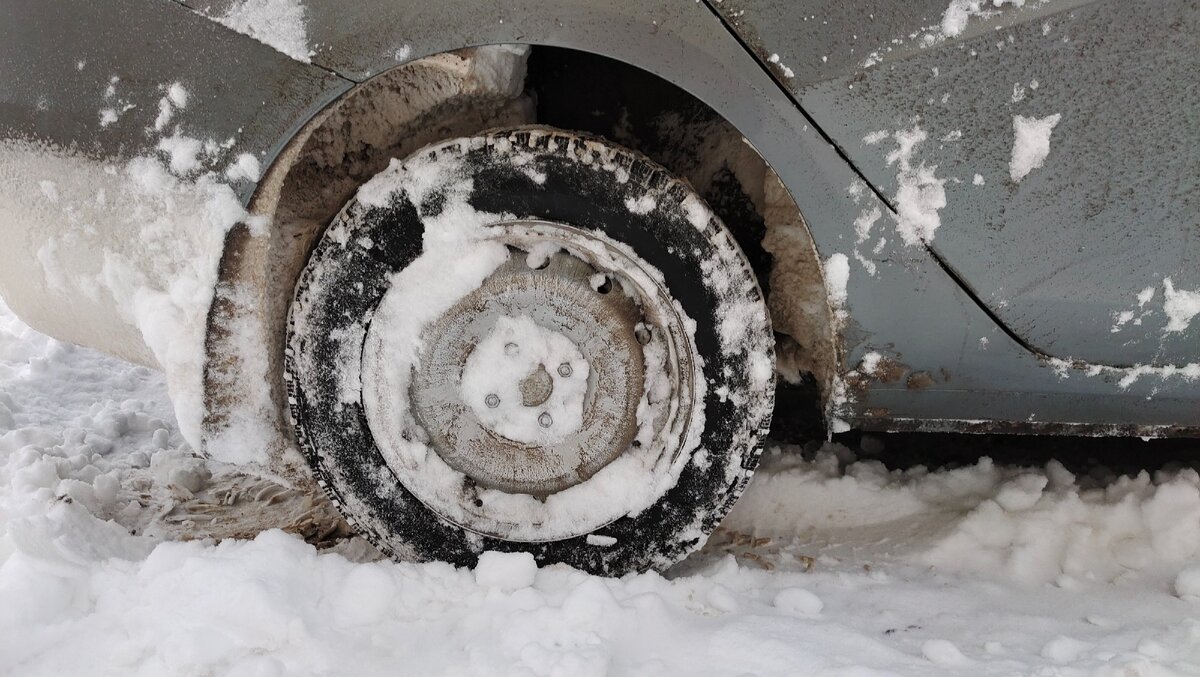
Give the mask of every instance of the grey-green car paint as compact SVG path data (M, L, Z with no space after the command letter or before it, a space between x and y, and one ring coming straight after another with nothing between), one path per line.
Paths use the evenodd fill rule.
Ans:
M888 143L864 144L867 134L921 126L929 135L918 156L941 176L962 179L948 182L942 228L930 244L979 294L1008 327L1045 354L1108 365L1179 364L1197 360L1197 332L1165 332L1162 313L1113 332L1113 311L1134 305L1136 292L1170 277L1178 288L1200 287L1200 61L1200 5L1188 1L1035 3L1020 9L1007 5L989 22L973 18L963 39L933 48L884 48L892 37L931 32L926 20L947 9L945 0L898 2L879 0L851 3L815 2L810 13L830 20L839 39L824 45L823 61L797 46L811 45L820 21L785 21L790 3L730 0L715 5L741 30L777 50L782 63L796 64L796 77L783 80L804 107L884 196L895 194L896 167L885 162ZM1015 115L1039 117L1060 113L1046 164L1017 184L1007 176ZM974 186L971 176L978 171L986 183Z
M879 156L860 144L862 130L898 129L909 115L921 113L930 129L973 133L982 118L987 137L956 147L942 169L946 177L986 163L1003 167L1012 129L1001 129L1011 78L972 69L962 55L991 49L1000 74L1009 75L1006 55L1045 60L1064 77L1106 78L1113 66L1091 52L1054 51L1060 34L1041 35L1041 22L1088 26L1131 12L1152 19L1176 10L1185 36L1200 33L1192 2L1047 2L978 20L960 37L926 49L898 48L872 69L861 66L846 44L885 46L939 20L947 1L836 3L831 0L718 2L564 0L495 2L445 0L441 2L304 0L312 64L300 63L206 18L222 14L235 0L183 3L159 0L25 2L0 2L0 138L33 138L117 161L154 150L143 128L131 123L99 127L95 102L113 74L119 74L134 104L153 108L164 82L183 81L192 94L187 123L210 136L235 138L234 152L253 153L267 166L303 122L355 84L406 60L473 45L516 43L567 47L606 55L646 69L694 94L732 122L778 173L800 207L822 258L852 252L855 221L865 206L878 206L886 215L895 183ZM930 248L893 246L881 254L876 277L852 263L843 336L847 372L875 350L922 377L890 382L862 378L843 416L862 427L1200 435L1200 383L1148 375L1120 388L1121 371L1051 361L1060 346L1117 363L1144 361L1141 346L1123 354L1092 338L1123 306L1089 288L1042 279L1038 300L1052 300L1048 314L1005 314L997 302L1005 294L986 273L1028 276L1011 257L1069 269L1094 259L1133 296L1147 278L1127 271L1120 249L1104 245L1047 257L1045 241L1004 240L1004 266L995 268L1000 251L971 249L987 219L971 216L1020 206L1019 222L1005 221L1009 232L1027 233L1042 222L1036 204L998 184L993 192L977 193L951 183L942 226ZM1136 195L1112 194L1107 209L1135 209L1185 200L1157 249L1138 262L1189 288L1198 287L1194 180ZM1170 129L1187 149L1170 161L1196 177L1196 84L1168 69L1145 74L1168 101L1184 93L1183 128ZM930 88L909 71L942 63L954 79L953 96L972 102L952 115L922 104ZM1200 362L1200 327L1194 326L1153 352L1157 361ZM1078 177L1053 164L1027 183L1052 196ZM1116 180L1122 161L1099 153L1095 162L1102 180ZM1105 119L1113 128L1094 133L1125 134L1146 121ZM875 190L856 202L847 190L864 176ZM1060 155L1081 150L1065 138L1074 123L1055 133ZM774 52L797 73L790 79L766 59ZM1090 325L1079 319L1093 299L1100 299ZM1020 49L995 50L1011 33ZM1151 44L1154 54L1179 47L1169 41ZM253 184L235 185L244 202L253 194ZM1003 115L978 115L992 99ZM1147 345L1156 337L1147 325L1138 339ZM86 329L66 337L86 344ZM1070 12L1092 13L1086 23ZM1114 237L1105 226L1095 236Z

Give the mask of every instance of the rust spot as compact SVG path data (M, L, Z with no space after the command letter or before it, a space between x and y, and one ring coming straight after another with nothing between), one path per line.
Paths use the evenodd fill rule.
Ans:
M880 359L872 375L876 381L883 383L890 383L899 382L909 370L907 366L891 358L885 357Z
M847 373L844 377L847 389L854 396L861 396L866 392L872 382L885 383L895 383L901 381L911 368L891 357L883 357L878 360L873 371L864 374L861 362L858 368ZM890 416L890 410L880 408L873 411L877 413L868 413L867 416L878 418Z
M908 376L906 383L906 388L917 390L925 389L933 385L935 381L930 373L926 371L914 372Z
M848 389L855 393L860 393L865 391L867 385L871 379L856 370L845 373L844 380Z
M891 412L889 408L883 407L876 407L874 408L868 408L865 413L867 417L881 418L890 416Z

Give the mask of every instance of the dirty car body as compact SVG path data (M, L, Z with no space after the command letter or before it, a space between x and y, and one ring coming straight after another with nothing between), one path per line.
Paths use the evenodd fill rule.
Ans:
M31 325L57 337L165 369L188 441L217 457L295 480L304 464L289 442L279 333L298 268L311 244L299 235L287 264L260 265L255 243L284 240L265 205L287 187L270 182L321 112L395 69L435 55L485 45L527 45L601 55L664 80L711 108L753 148L789 193L824 270L830 311L832 343L820 401L831 428L1200 436L1200 233L1200 10L1194 2L1046 0L995 4L941 0L653 2L571 0L437 3L313 0L294 3L300 39L281 44L236 1L64 0L52 3L2 2L0 33L0 294ZM1014 168L1019 126L1050 125L1048 150L1023 172ZM221 436L252 440L234 408L272 422L280 440L273 451L246 450ZM151 195L185 205L200 186L205 198L166 217L145 204ZM255 312L269 316L236 342L237 320ZM187 139L200 139L201 147L170 166ZM232 375L249 373L257 386L231 385ZM223 361L232 341L244 354Z

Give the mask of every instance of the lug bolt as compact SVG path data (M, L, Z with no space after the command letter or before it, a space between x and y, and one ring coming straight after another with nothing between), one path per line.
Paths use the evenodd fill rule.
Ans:
M553 424L552 417L546 412L542 412L538 418L538 422L541 427L548 428Z
M558 366L557 371L560 376L564 377L568 377L572 375L573 371L571 365L568 363L563 363Z
M509 356L515 356L519 351L519 347L516 343L505 343L504 350L505 354Z
M496 394L488 394L485 398L485 402L486 406L490 408L494 408L498 407L500 403L500 397Z

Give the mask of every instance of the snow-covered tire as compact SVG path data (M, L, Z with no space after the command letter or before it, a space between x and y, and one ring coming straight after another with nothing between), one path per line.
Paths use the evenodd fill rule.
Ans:
M741 494L757 464L774 401L773 337L761 290L745 258L726 229L689 187L645 157L603 141L546 128L519 128L434 144L393 165L363 187L332 222L312 253L298 284L289 317L285 376L294 431L319 480L357 530L393 557L472 565L484 550L531 552L540 563L562 562L592 573L611 575L669 566L700 546ZM521 428L507 419L492 424L466 379L503 380L505 357L482 371L467 361L502 329L543 351L562 348L551 364L542 363L519 383L523 407L554 407L566 432L554 433L548 411L536 419L546 430ZM575 474L563 479L558 455L565 448L581 460ZM592 307L586 293L619 305L616 320ZM588 379L583 400L562 375ZM548 459L525 478L524 458ZM513 453L512 468L497 461L495 447ZM614 382L637 391L610 398ZM633 326L620 308L644 314ZM501 407L499 396L488 391L486 407ZM596 440L612 442L613 449L594 451ZM528 318L540 329L512 329ZM515 354L517 342L503 343L504 355ZM526 411L512 403L513 422Z

